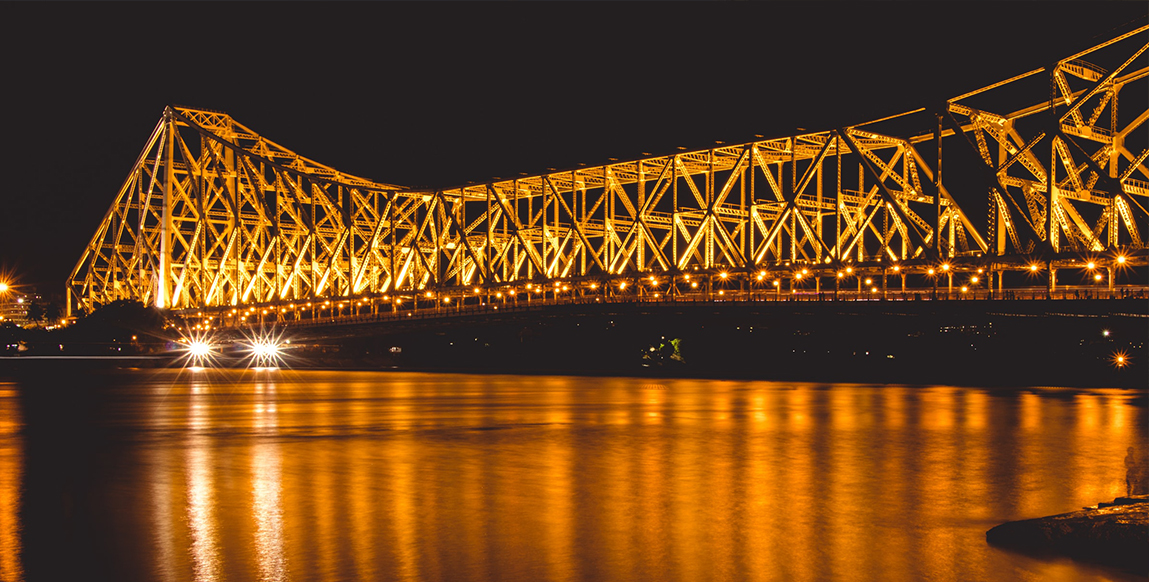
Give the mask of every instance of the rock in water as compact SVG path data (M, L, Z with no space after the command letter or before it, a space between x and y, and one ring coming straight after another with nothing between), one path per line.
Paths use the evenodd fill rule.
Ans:
M1130 499L1126 503L1097 509L1088 509L1053 516L1004 523L989 530L986 534L987 541L994 545L1027 552L1062 555L1082 560L1111 566L1143 575L1149 574L1149 499Z

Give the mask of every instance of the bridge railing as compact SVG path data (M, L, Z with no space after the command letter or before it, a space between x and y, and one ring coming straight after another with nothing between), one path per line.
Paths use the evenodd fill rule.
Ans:
M802 290L745 290L693 291L669 295L601 294L581 294L526 298L508 296L498 299L474 296L474 302L445 304L429 301L400 308L391 303L362 304L339 312L334 307L309 310L276 311L274 316L236 320L214 319L213 328L233 328L259 325L298 328L351 325L381 322L454 318L543 311L554 307L602 304L653 304L662 305L685 304L760 303L765 304L787 302L889 302L1079 300L1143 300L1149 297L1149 286L1125 285L1109 289L1081 286L1066 286L1051 292L1044 288L1029 288L997 290L948 288L944 286L935 289L845 290L812 291Z

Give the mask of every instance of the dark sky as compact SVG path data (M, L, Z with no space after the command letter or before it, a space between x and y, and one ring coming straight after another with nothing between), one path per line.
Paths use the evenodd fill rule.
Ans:
M170 103L220 110L280 145L345 172L408 186L445 186L643 155L736 141L855 123L923 106L1046 64L1146 20L1149 2L868 3L339 3L207 3L2 3L0 9L4 117L0 223L0 273L16 273L19 282L56 294L103 216L165 106Z

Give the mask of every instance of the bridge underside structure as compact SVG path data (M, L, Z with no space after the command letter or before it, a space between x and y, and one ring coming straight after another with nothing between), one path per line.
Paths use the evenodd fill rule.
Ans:
M69 310L87 311L124 298L172 310L211 310L343 298L447 297L464 289L521 293L562 281L567 286L616 286L647 277L666 287L682 274L722 274L752 285L773 279L840 280L843 273L895 272L925 281L942 273L989 272L986 283L1000 285L1005 272L1039 269L1053 287L1056 270L1095 264L1111 269L1145 264L1148 229L1149 166L1147 26L1050 65L922 109L864 124L677 153L438 190L411 189L347 175L274 144L221 112L168 107L68 280Z

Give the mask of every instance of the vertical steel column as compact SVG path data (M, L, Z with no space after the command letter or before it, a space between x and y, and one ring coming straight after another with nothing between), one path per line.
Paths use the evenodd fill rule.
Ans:
M170 308L171 304L169 296L169 273L171 266L171 251L172 215L171 211L172 197L172 185L174 181L174 150L175 120L173 111L169 108L165 110L164 115L166 119L166 133L164 145L165 169L162 208L162 216L160 228L160 255L158 263L156 306L161 309Z
M945 112L940 109L944 107L948 107L948 103L941 105L936 113L936 125L934 129L934 133L937 149L937 156L934 193L933 193L935 206L934 239L934 248L936 257L940 260L942 255L941 248L941 230L942 214L941 195L943 184L943 149L942 145L943 133L943 117Z
M740 194L739 201L739 216L742 225L737 244L742 255L744 262L745 271L748 283L752 264L746 249L746 231L749 226L749 222L746 207L746 176L747 172L745 167L740 167L735 169L740 173L739 179ZM748 165L752 167L753 161L750 157Z
M355 246L355 228L354 224L355 212L355 200L354 193L351 188L345 188L341 185L337 185L336 190L344 207L342 215L348 235L347 244L348 260L346 270L346 288L344 295L349 297L354 294Z
M207 296L207 262L205 258L207 237L210 231L208 222L204 209L205 197L202 170L193 175L189 175L189 182L193 184L193 194L195 198L198 227L202 229L203 234L200 238L197 247L193 250L198 253L199 273L199 300L204 307L211 305L211 298ZM114 277L116 271L115 264L118 257L118 236L117 243L112 256L112 276Z
M798 242L797 229L797 215L800 211L796 201L797 197L796 187L797 183L796 137L789 138L791 158L790 179L789 191L785 199L794 201L790 216L791 220L790 237L790 261L797 261L797 246ZM793 281L791 281L792 288L793 290Z
M758 157L757 152L757 145L751 146L751 155L748 163L749 183L749 191L750 209L745 219L744 236L745 234L744 245L748 268L758 268L758 263L755 251L754 237L755 219L757 215L756 200L756 182L755 161Z
M1056 94L1056 72L1059 64L1050 65L1049 78L1050 85L1049 102L1049 122L1048 133L1050 137L1050 161L1047 171L1047 196L1046 231L1047 241L1050 251L1056 254L1059 249L1057 237L1057 222L1054 218L1054 212L1058 205L1056 189L1057 133L1060 128L1060 121L1056 112L1057 101ZM1051 279L1051 290L1053 283Z
M857 260L860 262L865 260L865 238L863 226L864 222L859 222L858 225L859 234L857 238ZM865 193L864 178L864 162L859 154L858 177L858 187L859 197L864 200L868 197ZM865 209L859 206L859 212L863 212Z
M486 238L484 248L483 258L486 268L486 281L490 282L493 278L492 252L493 228L491 217L492 187L488 186L485 190L486 197L484 221L486 225Z
M635 221L640 220L646 197L645 188L645 176L642 159L636 162L637 170L637 195L636 214ZM645 259L645 254L646 242L645 231L640 229L636 233L638 270L642 271L646 268Z
M540 274L545 278L551 277L551 271L548 261L548 247L550 247L547 211L548 206L547 199L548 184L545 180L542 185L542 206L540 214L540 218L542 223L542 266L545 272ZM572 169L572 189L574 183L575 171Z
M396 267L396 251L397 247L396 232L394 221L395 217L395 207L397 203L397 193L393 191L389 193L388 208L388 224L390 231L390 273L391 289L392 293L397 295L398 291L398 283Z
M717 216L711 213L709 224L707 227L704 218L704 224L706 240L705 257L705 262L708 268L715 266L715 244L717 221ZM711 212L715 197L714 190L715 186L714 165L714 150L712 147L708 152L707 168L705 185L705 194L706 210Z
M836 163L836 181L835 204L835 259L840 262L844 259L841 254L841 235L842 203L842 162L840 149L841 139L836 132L832 132L832 136L834 140L834 144Z
M815 235L823 244L815 244L815 259L820 265L823 259L822 254L824 243L823 232L823 177L824 155L816 166L816 210Z
M671 161L672 165L672 214L671 237L673 260L674 265L677 267L681 264L679 259L678 248L678 233L677 231L679 222L678 183L678 174L679 156L676 154Z

